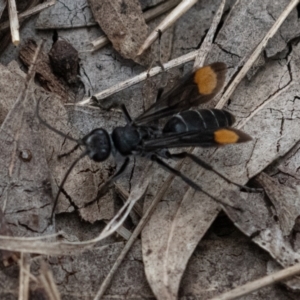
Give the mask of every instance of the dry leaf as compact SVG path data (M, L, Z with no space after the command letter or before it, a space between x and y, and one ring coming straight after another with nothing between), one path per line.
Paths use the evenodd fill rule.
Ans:
M57 94L59 96L66 101L71 100L71 102L74 97L71 92L66 83L65 83L54 75L51 66L50 62L49 57L44 51L42 51L36 68L36 72L39 78L42 85L45 89ZM21 48L19 54L20 58L25 65L29 66L31 62L37 46L35 40L28 40L24 47Z
M50 233L53 229L49 225L47 220L50 214L51 210L52 197L51 192L50 175L43 149L40 147L41 141L36 131L37 126L37 121L34 115L34 102L32 98L25 99L21 97L14 105L2 124L0 131L1 147L1 204L10 228L14 235L37 235Z
M140 57L137 57L138 49L146 38L148 33L148 29L143 16L140 4L138 0L104 0L100 2L95 0L89 0L90 5L95 19L112 43L114 48L124 57L129 59L133 59L134 61L143 65L150 65L151 60L149 51Z
M61 28L65 29L70 28L76 28L81 27L92 26L97 24L93 18L92 13L86 0L62 0L58 1L57 0L55 5L45 10L40 13L35 25L36 29L57 29Z
M103 171L101 176L96 175L100 165L95 163L86 157L76 166L70 175L64 187L70 199L66 198L62 195L59 200L58 212L82 208L86 202L87 203L94 199L97 193L97 186L106 180L111 173L104 169L109 166L109 162L102 165ZM62 179L66 171L74 160L82 152L79 150L66 158L58 160L56 156L68 151L74 147L74 144L68 141L41 125L35 125L39 126L42 133L42 138L46 154L46 158L53 177L52 184L55 196L58 184ZM67 134L70 134L76 137L80 137L79 133L70 128L67 124L66 112L59 99L52 95L52 97L47 93L40 90L36 90L36 98L42 98L40 112L50 124L55 124L56 128ZM86 220L93 222L100 219L111 219L114 213L113 203L109 194L100 199L97 203L88 208L84 208L82 215ZM11 88L11 82L22 83L22 78L9 72L6 68L2 68L3 72L2 91L3 99L8 99L7 103L3 102L6 112L11 104L9 101L15 99L18 91ZM38 123L35 113L35 107L33 103L26 108L31 111L33 121Z
M290 188L286 186L279 184L277 180L273 178L262 172L259 176L256 177L256 180L258 180L259 184L263 186L264 190L270 199L273 205L275 210L274 214L274 218L278 220L283 236L289 236L295 226L296 220L300 215L300 196L298 192L295 188Z

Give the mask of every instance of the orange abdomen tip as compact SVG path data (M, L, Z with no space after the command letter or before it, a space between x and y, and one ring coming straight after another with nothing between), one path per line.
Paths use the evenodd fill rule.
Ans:
M239 135L235 132L231 130L227 129L222 129L215 131L214 136L215 141L220 144L228 144L237 143L239 139Z
M205 66L205 67L198 69L195 73L194 77L194 81L197 85L198 89L199 94L207 95L212 94L217 86L218 81L217 77L217 73L210 67L212 66Z
M239 130L231 128L229 129L224 128L222 129L216 130L214 133L214 139L217 143L222 145L229 144L239 143L246 142L252 140L251 136Z

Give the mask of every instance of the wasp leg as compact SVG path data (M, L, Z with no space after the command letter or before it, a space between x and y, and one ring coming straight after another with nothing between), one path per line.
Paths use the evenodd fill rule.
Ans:
M123 104L121 104L121 108L125 118L126 122L128 125L132 124L132 120L131 116L130 116L128 111L125 105Z
M117 172L110 177L107 181L103 183L98 192L96 198L89 202L84 205L84 207L90 206L92 204L96 202L109 190L110 186L110 184L118 178L126 169L128 165L130 160L127 156L122 165Z
M166 155L169 158L178 159L182 159L187 157L189 158L203 168L212 172L216 174L227 182L234 185L238 187L242 190L244 190L248 192L263 192L263 189L259 188L253 188L242 185L230 180L230 179L220 173L209 164L192 154L187 152L184 152L172 154L168 151L167 150Z
M157 163L163 168L170 173L174 174L174 175L179 177L190 186L197 191L200 191L206 195L211 198L218 203L222 204L223 205L228 206L237 210L241 211L243 210L239 207L234 206L224 202L216 198L215 197L204 190L203 191L202 187L183 174L183 173L178 170L175 169L166 163L155 155L151 155L151 160L156 162Z
M156 101L154 102L159 102L159 100L160 100L162 95L164 91L164 88L160 87L162 88L158 88L158 89L156 97Z

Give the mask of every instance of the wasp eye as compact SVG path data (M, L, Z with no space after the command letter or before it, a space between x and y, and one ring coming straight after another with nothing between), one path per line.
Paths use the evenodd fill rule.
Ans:
M84 145L86 146L87 151L87 155L93 160L97 162L100 162L106 160L109 156L111 152L111 144L109 135L106 130L99 128L101 129L95 129L83 138Z

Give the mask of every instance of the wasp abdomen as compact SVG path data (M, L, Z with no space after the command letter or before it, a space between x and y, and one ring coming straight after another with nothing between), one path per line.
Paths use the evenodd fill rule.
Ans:
M235 120L234 116L230 113L224 110L214 109L200 109L198 110L188 110L177 114L172 117L166 124L163 129L163 133L177 133L197 130L198 131L215 129L225 127L229 127L233 124Z

